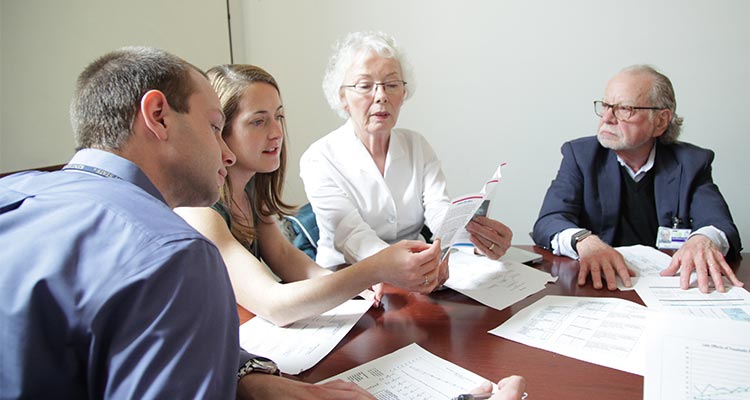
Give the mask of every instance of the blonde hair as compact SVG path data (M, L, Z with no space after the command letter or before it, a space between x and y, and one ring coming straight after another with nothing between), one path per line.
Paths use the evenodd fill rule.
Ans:
M232 135L231 125L238 113L240 100L247 87L255 83L266 83L274 87L281 96L278 84L271 74L257 66L242 64L233 64L216 66L206 71L209 79L220 100L226 119L222 134L225 138ZM284 137L280 151L280 167L274 171L266 173L256 173L245 188L251 190L251 205L253 213L258 214L264 217L290 215L295 211L295 207L283 202L282 196L286 165L286 124L282 119L282 126ZM230 230L237 239L246 244L252 242L257 236L256 232L244 215L238 214L231 210L233 204L231 179L227 176L219 201L226 206L233 220Z

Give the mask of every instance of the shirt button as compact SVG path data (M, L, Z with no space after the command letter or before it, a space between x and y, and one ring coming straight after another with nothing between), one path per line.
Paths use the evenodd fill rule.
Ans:
M397 221L396 220L395 217L392 216L388 218L388 223L393 224Z

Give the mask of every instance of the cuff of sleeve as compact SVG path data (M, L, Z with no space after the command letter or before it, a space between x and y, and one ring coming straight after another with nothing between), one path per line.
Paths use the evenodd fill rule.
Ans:
M717 228L711 225L700 228L692 232L688 237L688 239L696 235L702 235L707 237L717 246L724 256L726 256L729 250L729 245L728 240L725 233Z
M558 255L566 256L573 259L579 259L577 252L571 247L571 240L573 235L583 228L569 228L562 231L553 236L551 243L553 254Z

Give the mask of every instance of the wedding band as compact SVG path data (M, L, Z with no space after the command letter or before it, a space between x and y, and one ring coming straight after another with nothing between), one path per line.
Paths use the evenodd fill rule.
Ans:
M493 244L492 242L488 249L491 251L494 247L495 245L494 241Z
M423 286L427 286L429 283L429 281L425 275L424 278Z

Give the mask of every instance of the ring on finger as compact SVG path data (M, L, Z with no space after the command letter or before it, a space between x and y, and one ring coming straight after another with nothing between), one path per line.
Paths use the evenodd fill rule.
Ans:
M494 241L493 244L492 242L488 249L489 250L491 251L494 247L495 245Z
M429 280L426 275L422 277L424 278L424 280L422 284L423 286L427 286L429 284Z

